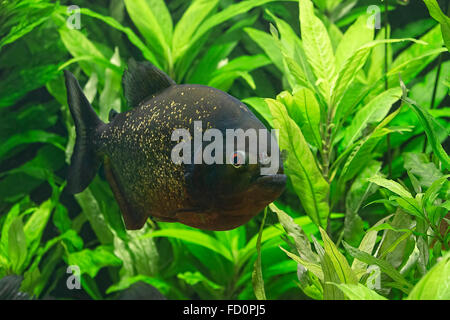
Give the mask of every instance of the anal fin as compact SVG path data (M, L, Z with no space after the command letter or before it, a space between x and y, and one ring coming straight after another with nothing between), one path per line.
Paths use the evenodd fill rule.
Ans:
M139 214L127 200L125 196L118 183L113 171L109 158L105 156L104 166L106 178L112 190L116 200L122 213L126 229L129 230L137 230L142 228L147 220L148 216L146 215Z

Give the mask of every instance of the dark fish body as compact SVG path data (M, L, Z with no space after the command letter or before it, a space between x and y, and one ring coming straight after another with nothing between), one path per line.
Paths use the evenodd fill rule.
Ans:
M175 163L171 158L172 150L178 142L171 139L175 129L187 129L194 136L194 121L201 121L203 130L214 128L223 132L227 129L241 128L266 129L263 125L243 103L222 91L202 85L177 85L165 74L149 64L131 63L123 78L125 96L133 108L129 111L113 115L108 124L101 122L84 96L76 80L70 73L66 72L66 85L68 89L68 100L77 131L77 139L68 177L68 189L75 194L85 189L95 175L101 161L103 161L107 178L122 212L127 229L140 229L148 217L152 216L162 221L180 222L198 228L212 230L225 230L234 228L245 223L282 193L286 178L282 174L269 177L260 177L258 164L237 168L229 164L195 165Z

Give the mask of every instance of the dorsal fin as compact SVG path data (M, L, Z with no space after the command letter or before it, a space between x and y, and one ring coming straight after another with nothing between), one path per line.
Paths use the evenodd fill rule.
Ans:
M147 61L143 62L137 62L133 59L130 59L128 63L128 69L124 72L122 80L123 88L125 97L131 107L136 107L146 98L156 94L161 91L175 84L175 82L166 74Z

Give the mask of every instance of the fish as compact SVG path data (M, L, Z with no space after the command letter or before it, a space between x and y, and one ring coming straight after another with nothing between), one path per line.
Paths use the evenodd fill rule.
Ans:
M149 217L162 222L176 222L203 230L230 230L245 224L281 195L285 188L286 180L276 141L269 133L258 138L258 149L250 148L249 143L238 151L235 147L230 155L223 149L222 156L218 150L216 155L223 160L208 164L196 161L202 149L208 145L207 141L202 141L199 148L186 152L187 162L173 161L173 150L181 141L173 139L173 131L183 129L191 135L184 140L185 145L198 131L204 132L211 128L224 133L229 129L241 129L268 130L245 104L227 93L212 87L196 84L177 84L165 73L147 61L141 62L130 60L122 78L123 94L130 108L124 112L110 111L108 124L101 120L85 96L75 76L69 70L64 70L68 105L75 125L76 141L68 170L66 190L73 195L86 189L103 163L104 173L121 211L126 229L131 230L141 229ZM274 174L262 174L262 168L267 167L267 159L279 160L280 164ZM256 156L256 163L248 160Z

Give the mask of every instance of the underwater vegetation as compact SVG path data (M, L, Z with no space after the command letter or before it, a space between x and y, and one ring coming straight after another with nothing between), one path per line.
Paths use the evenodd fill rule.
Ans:
M449 140L450 34L449 1L311 0L286 1L266 0L102 0L98 1L0 0L0 299L274 299L357 300L450 299L450 175ZM210 127L278 130L276 147L283 162L277 174L261 178L258 170L270 155L256 152L257 164L246 163L252 154L247 149L234 151L223 166L187 166L183 172L167 158L171 128L202 112Z

